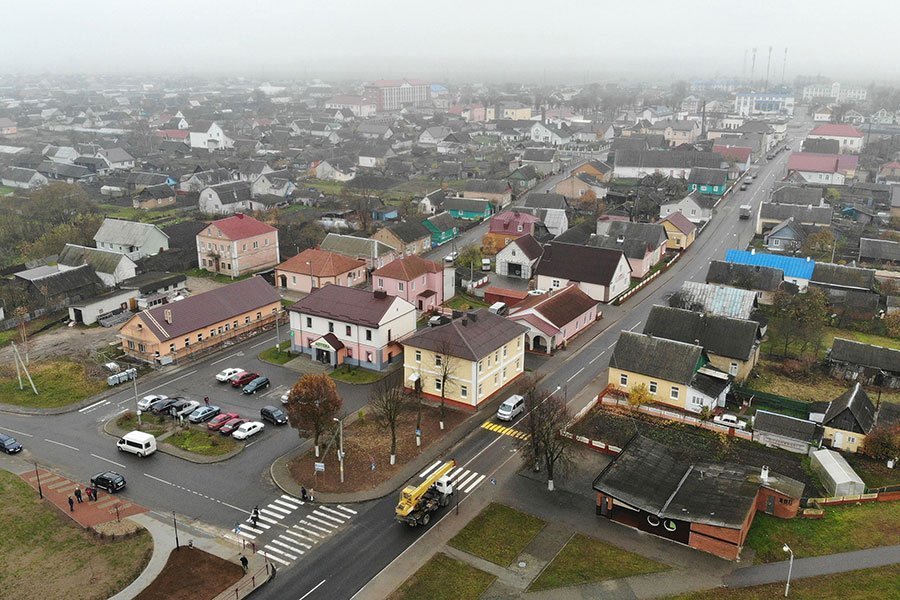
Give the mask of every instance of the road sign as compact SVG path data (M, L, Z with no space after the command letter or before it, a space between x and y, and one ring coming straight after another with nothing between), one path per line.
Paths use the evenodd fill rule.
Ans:
M325 463L315 462L314 465L314 471L317 472L325 472Z

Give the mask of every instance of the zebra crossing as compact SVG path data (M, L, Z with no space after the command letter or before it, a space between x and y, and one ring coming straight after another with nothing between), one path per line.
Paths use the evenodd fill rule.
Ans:
M467 470L462 467L457 467L447 475L456 490L462 493L471 493L487 476L473 471ZM419 477L424 479L426 476L443 464L443 461L438 460L419 474Z
M311 550L357 514L355 510L339 504L331 506L309 503L289 495L284 494L270 502L267 506L259 508L259 516L254 524L251 517L237 526L236 533L255 547L256 553L275 563L287 566Z

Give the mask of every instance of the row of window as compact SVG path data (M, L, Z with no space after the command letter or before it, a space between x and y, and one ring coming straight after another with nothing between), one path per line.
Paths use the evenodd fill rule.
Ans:
M212 242L203 242L199 242L201 249L216 250L216 244ZM258 239L257 241L252 242L252 248L256 249L260 248ZM218 250L224 252L226 249L225 245L221 244L218 244ZM270 239L265 237L264 242L264 246L270 246ZM249 248L246 243L242 243L242 250L245 251Z
M678 386L670 386L670 398L676 400L680 397L680 390ZM656 395L658 391L658 382L654 381L650 381L648 387L649 394ZM628 375L623 372L620 376L620 385L624 387L628 387Z
M239 328L239 320L235 319L230 323L226 323L215 328L210 328L208 337L213 338ZM184 348L189 348L191 343L190 337L185 337L183 343ZM135 350L135 342L132 340L128 340L127 345L130 350ZM137 348L139 352L145 352L145 345L141 343L137 343ZM171 342L168 347L172 353L176 350L176 342ZM244 324L249 325L252 321L251 316L247 315L244 318ZM197 342L203 342L203 332L197 334ZM262 312L257 312L254 319L258 321L262 319ZM143 330L143 325L138 322L137 327L138 331ZM273 307L272 314L276 314L278 309Z
M365 341L372 341L373 333L371 329L365 329ZM352 325L345 325L345 336L350 337L352 336ZM329 320L328 325L328 333L334 333L335 329L335 323ZM306 317L306 328L312 328L313 326L312 317ZM388 328L387 333L389 343L392 339L392 330Z

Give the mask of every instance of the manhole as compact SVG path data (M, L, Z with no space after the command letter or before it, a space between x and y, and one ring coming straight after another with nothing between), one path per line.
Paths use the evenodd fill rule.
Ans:
M527 566L525 561L521 561L518 563L518 567L522 569L523 569Z

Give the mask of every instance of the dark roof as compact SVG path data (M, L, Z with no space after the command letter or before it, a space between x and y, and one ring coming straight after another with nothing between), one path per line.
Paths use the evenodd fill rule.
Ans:
M862 238L860 240L860 259L871 259L889 261L900 261L900 242L889 240Z
M810 282L825 284L842 287L857 288L868 290L873 288L875 280L875 270L828 263L816 262Z
M378 328L380 321L398 298L384 293L330 284L314 291L304 298L292 305L288 310L351 323L367 327Z
M52 274L30 282L32 289L36 290L43 296L47 298L70 292L74 292L86 287L95 287L101 290L104 286L91 265L82 265L82 266Z
M663 225L656 223L642 223L623 221L602 221L597 223L597 236L590 240L588 244L613 249L622 249L629 258L643 259L648 252L656 249L667 242L667 234Z
M784 204L762 203L760 211L760 219L783 221L792 218L799 223L809 223L823 225L830 225L832 220L832 206L827 206L821 207L817 206Z
M684 168L705 167L717 169L721 167L723 160L722 156L713 152L685 151L664 151L650 150L646 151L622 149L616 151L615 162L616 166L630 166L650 168Z
M160 288L168 287L186 281L186 276L182 273L147 272L125 280L121 282L120 287L123 289L137 289L140 293L144 294L155 291Z
M730 263L724 261L714 260L710 264L706 279L706 283L718 284L750 290L763 291L777 291L784 278L783 270L768 267Z
M449 231L458 226L457 221L447 212L442 212L425 219L439 231Z
M58 264L68 266L76 266L84 264L90 264L97 273L113 274L122 261L125 260L132 262L128 257L121 253L111 251L71 244L66 244L58 257Z
M162 199L174 197L175 195L174 189L164 183L160 184L152 185L143 188L143 190L139 193L137 197L140 198L148 197L154 199Z
M900 375L900 351L870 344L839 338L835 338L829 356L831 360L883 370Z
M527 234L512 241L511 244L518 246L529 260L534 260L541 257L543 251L543 247L531 234Z
M566 279L570 281L596 284L606 286L610 284L623 254L621 250L585 246L554 241L545 246L543 254L535 270L536 274Z
M662 205L673 205L678 204L689 198L698 206L702 209L710 210L714 209L718 201L719 201L717 197L703 194L696 190L689 193L684 197L663 202Z
M823 419L822 424L826 426L847 409L863 432L869 432L875 424L876 414L875 407L859 383L855 385L830 403Z
M531 148L524 151L522 158L523 161L541 162L550 162L556 159L558 154L556 149L550 148Z
M388 230L405 243L411 243L426 237L430 237L431 233L421 222L411 221L402 221L388 226Z
M473 192L499 194L509 191L509 185L506 181L500 180L467 180L463 189L468 192Z
M822 436L821 428L814 422L764 410L757 410L754 417L753 424L754 431L768 433L802 441L808 443L816 443Z
M820 205L824 195L824 188L810 187L803 185L786 184L776 188L772 193L771 199L771 203L817 206Z
M552 193L539 193L533 192L526 195L522 204L523 207L549 209L559 209L564 210L568 209L568 201L562 194Z
M486 199L480 199L456 197L448 197L444 199L443 208L445 211L454 210L466 212L483 213L485 209L491 206L491 202Z
M714 185L718 186L727 184L728 171L724 169L702 167L698 167L691 170L690 176L688 179L688 184L707 185Z
M701 346L628 331L621 331L608 367L620 369L686 385L690 384L695 372L707 361Z
M739 319L718 315L705 315L701 313L683 309L663 306L654 306L649 313L643 332L650 335L691 344L700 344L708 353L735 359L746 360L751 358L759 334L759 324L754 321Z
M471 361L478 361L527 331L526 327L490 312L483 308L443 325L421 329L405 340L404 344L410 346L442 353L446 351L452 356Z

